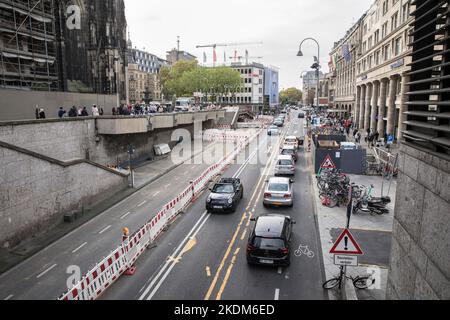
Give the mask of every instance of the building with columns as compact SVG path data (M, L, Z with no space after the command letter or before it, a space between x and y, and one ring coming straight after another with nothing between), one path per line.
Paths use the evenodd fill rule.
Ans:
M362 35L361 54L357 61L356 84L356 97L355 120L360 130L368 130L379 131L381 138L392 134L398 140L402 134L400 129L405 108L408 79L407 73L410 69L411 57L410 40L411 24L414 19L410 15L412 5L410 0L376 0L366 14L361 22Z
M348 115L354 115L356 104L356 64L357 60L361 55L362 28L360 28L361 24L364 19L365 15L349 29L344 37L340 41L336 42L330 54L331 58L330 67L330 71L334 84L334 98L333 107L340 110L345 110Z

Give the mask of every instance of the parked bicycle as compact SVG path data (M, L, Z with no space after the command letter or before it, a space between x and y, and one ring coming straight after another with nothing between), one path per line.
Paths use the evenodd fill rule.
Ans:
M354 277L345 275L343 271L341 269L341 273L337 276L327 281L323 284L323 288L327 290L330 290L335 288L339 286L340 290L342 288L342 284L344 280L344 275L346 280L347 279L351 280L356 289L360 289L362 290L367 289L374 285L376 281L370 275L364 276L358 276Z

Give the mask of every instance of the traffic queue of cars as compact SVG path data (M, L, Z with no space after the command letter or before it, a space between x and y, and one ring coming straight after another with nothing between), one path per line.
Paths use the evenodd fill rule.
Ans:
M249 236L246 254L248 265L276 266L289 266L291 262L291 242L293 225L297 223L289 216L281 214L264 214L252 219L253 224ZM299 148L301 144L297 137L287 136L284 140L278 156L275 163L274 176L267 180L264 191L263 202L264 207L294 207L294 179ZM240 201L244 195L244 187L240 179L222 179L212 188L206 202L206 208L208 212L235 212ZM280 135L280 127L284 126L286 115L282 114L268 129L268 135Z

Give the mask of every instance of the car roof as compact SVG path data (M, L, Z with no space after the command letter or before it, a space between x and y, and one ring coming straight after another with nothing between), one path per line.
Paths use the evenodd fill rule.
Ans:
M295 147L292 145L283 145L282 149L285 150L295 150Z
M292 160L292 157L288 155L279 155L278 158L278 160Z
M269 179L269 183L286 184L290 184L290 180L289 178L279 177L273 177Z
M281 237L285 223L288 217L280 215L269 214L267 215L262 215L258 217L257 222L255 228L255 235L259 237Z
M295 140L293 139L297 140L297 137L295 136L288 136L284 139L286 140L290 140L292 139Z

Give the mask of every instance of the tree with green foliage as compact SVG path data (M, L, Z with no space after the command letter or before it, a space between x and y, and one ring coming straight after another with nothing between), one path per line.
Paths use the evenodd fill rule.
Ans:
M184 96L192 96L196 92L210 93L214 98L219 95L223 95L235 91L243 85L241 77L239 72L228 67L206 68L199 66L196 61L180 61L170 68L166 67L161 68L160 75L164 95L170 97L175 96L179 97Z
M282 104L297 104L302 101L303 95L302 91L296 88L292 87L287 89L280 92L280 100Z

